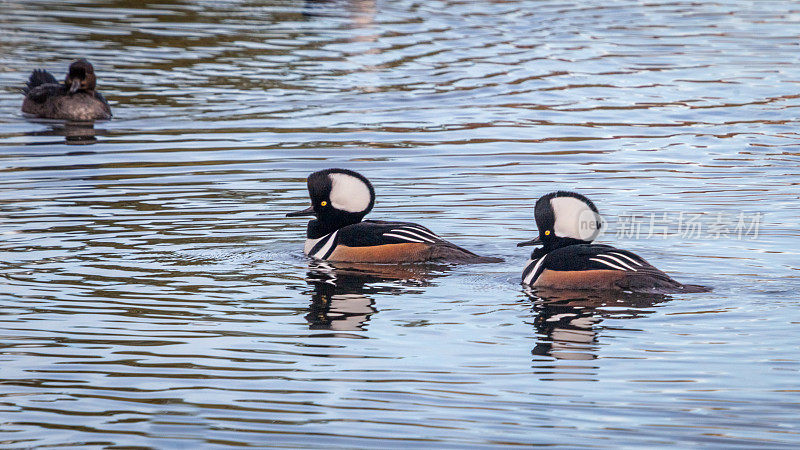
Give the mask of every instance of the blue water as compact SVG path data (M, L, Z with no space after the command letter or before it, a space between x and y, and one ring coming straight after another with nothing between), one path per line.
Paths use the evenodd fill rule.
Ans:
M316 2L135 2L123 0L89 3L40 1L4 2L0 31L0 301L0 441L5 448L142 446L156 448L246 446L437 447L540 445L575 447L705 446L782 448L800 446L798 217L800 192L800 50L797 31L800 9L792 2L480 2L340 1ZM610 226L599 241L635 251L679 281L714 286L713 293L658 296L604 293L539 293L524 290L518 280L530 250L514 246L534 236L533 205L537 197L557 189L578 190L593 199ZM311 262L302 255L305 221L284 214L308 206L305 176L328 166L355 169L371 179L379 197L370 218L414 221L477 253L502 257L507 262L487 265L340 266ZM20 89L33 68L45 68L62 78L71 59L86 56L96 67L99 89L111 102L115 119L86 128L22 117Z

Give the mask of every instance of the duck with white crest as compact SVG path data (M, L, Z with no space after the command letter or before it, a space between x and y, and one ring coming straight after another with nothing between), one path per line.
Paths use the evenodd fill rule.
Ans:
M466 263L479 263L502 262L500 258L480 256L443 239L424 226L409 222L362 220L373 208L375 201L375 190L367 178L352 170L334 168L313 172L306 180L312 205L307 209L287 214L287 217L304 216L316 216L308 224L304 253L315 259L332 261L378 263L409 263L431 261Z
M656 293L709 292L709 288L703 286L682 284L676 281L635 253L608 245L592 243L599 233L602 223L597 207L586 197L575 192L557 191L543 196L535 203L534 214L539 234L536 238L518 244L518 246L542 245L533 251L523 271L522 284L536 288L581 290L586 289L606 289Z

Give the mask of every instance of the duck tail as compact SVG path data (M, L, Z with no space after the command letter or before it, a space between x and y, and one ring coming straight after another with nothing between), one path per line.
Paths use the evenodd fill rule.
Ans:
M41 85L46 84L58 84L58 82L52 74L47 71L43 69L35 69L30 76L25 88L23 88L23 92L27 94L31 90Z
M705 293L713 291L713 288L708 286L689 284L682 284L679 292L690 293Z
M446 241L439 241L436 245L432 245L427 249L428 253L425 259L436 261L468 264L483 263L493 263L504 262L503 258L490 257L477 255L477 254Z
M478 257L468 260L468 262L475 263L499 263L504 262L506 261L502 258L497 257L481 256L476 256Z

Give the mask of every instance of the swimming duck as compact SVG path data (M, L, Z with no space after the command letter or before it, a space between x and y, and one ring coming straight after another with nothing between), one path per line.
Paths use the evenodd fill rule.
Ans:
M681 284L653 266L640 256L632 252L601 244L592 244L602 225L598 210L592 201L580 194L574 192L558 191L543 196L536 202L534 214L539 234L536 238L518 244L518 246L537 245L543 246L534 250L523 271L522 284L538 288L561 289L611 289L641 292L706 292L711 289L702 286Z
M83 122L88 121L110 119L112 116L109 104L100 93L95 90L96 84L96 78L92 64L85 59L78 59L71 64L63 84L58 83L54 76L45 70L37 69L33 71L24 90L25 97L22 107L22 112L41 118L56 119Z
M373 208L375 201L375 191L368 179L359 173L350 170L333 168L312 173L306 181L312 204L309 208L287 214L287 217L304 216L316 216L308 223L304 254L316 259L334 261L380 263L404 263L428 261L441 261L478 263L503 261L498 258L480 256L443 239L424 226L408 222L394 222L362 219Z

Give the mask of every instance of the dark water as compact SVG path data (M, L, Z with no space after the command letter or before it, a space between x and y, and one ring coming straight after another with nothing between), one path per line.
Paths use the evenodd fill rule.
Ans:
M612 2L511 1L149 2L118 1L96 2L5 1L0 14L0 396L0 441L3 447L86 446L208 447L227 446L453 447L483 445L790 447L800 445L800 310L798 261L800 154L800 6L794 2ZM657 296L568 293L534 295L521 288L518 279L528 251L514 246L535 233L531 215L536 197L556 189L577 189L594 199L610 224L602 240L637 252L681 281L715 286L712 294ZM335 166L358 170L372 179L379 196L372 218L415 221L476 252L503 257L506 263L477 266L338 267L310 262L301 255L305 223L283 215L307 205L304 178L314 170ZM45 67L61 78L72 58L90 58L116 117L89 129L26 119L20 114L20 89L32 68Z

